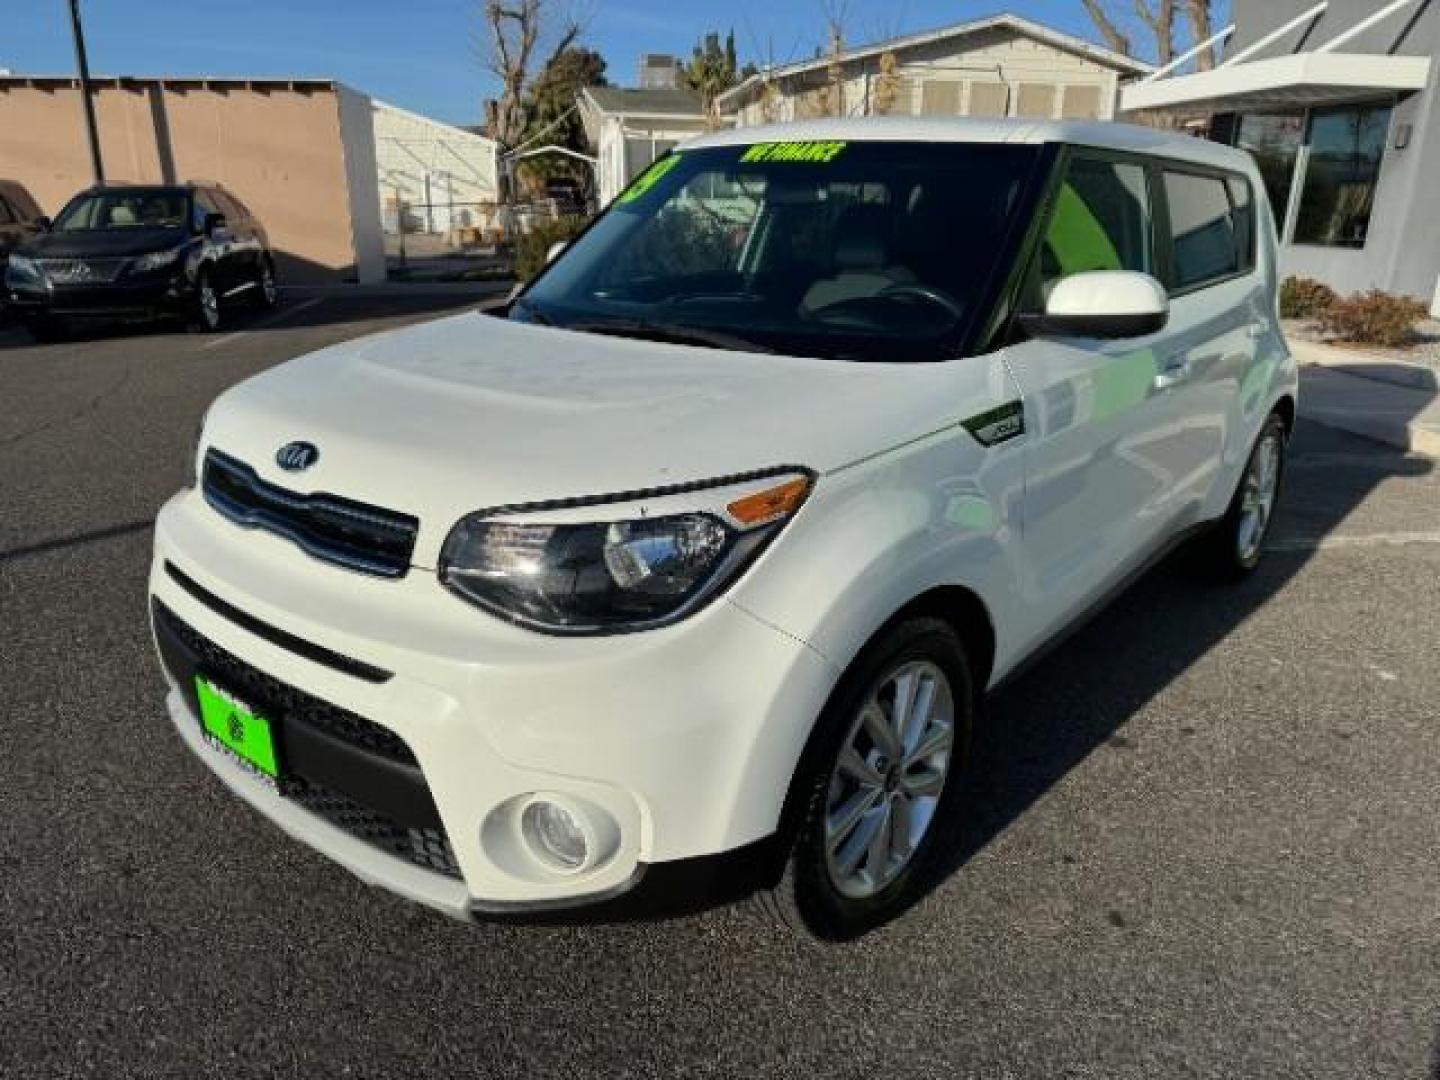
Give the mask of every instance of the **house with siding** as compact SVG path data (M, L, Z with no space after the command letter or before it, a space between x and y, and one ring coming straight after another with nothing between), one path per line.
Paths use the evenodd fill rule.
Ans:
M1002 14L879 42L762 71L720 97L718 107L742 126L833 116L906 115L1110 120L1114 117L1121 84L1153 72L1147 63L1018 16Z

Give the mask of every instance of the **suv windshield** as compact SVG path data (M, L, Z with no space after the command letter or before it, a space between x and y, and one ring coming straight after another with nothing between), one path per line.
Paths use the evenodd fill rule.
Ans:
M857 360L935 360L952 358L985 309L1025 222L1024 204L1039 152L1037 147L954 143L798 142L732 146L675 153L656 162L514 305L511 317L576 329L722 347Z
M184 191L140 189L102 192L78 196L62 210L53 227L56 232L69 232L126 228L182 228L188 221L188 197Z

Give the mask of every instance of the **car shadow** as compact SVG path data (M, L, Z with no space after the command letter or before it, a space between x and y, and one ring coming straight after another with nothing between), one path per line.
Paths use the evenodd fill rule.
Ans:
M950 878L1090 755L1101 749L1124 753L1134 746L1124 727L1142 708L1285 587L1305 567L1323 541L1384 481L1429 474L1436 466L1425 459L1300 420L1292 442L1290 475L1265 560L1250 578L1236 585L1216 585L1195 572L1193 551L1182 548L1141 578L1050 654L994 695L976 732L967 782L956 819L958 825L921 894L929 893ZM1345 457L1363 459L1364 468L1338 467ZM1193 725L1179 725L1181 738L1198 734Z

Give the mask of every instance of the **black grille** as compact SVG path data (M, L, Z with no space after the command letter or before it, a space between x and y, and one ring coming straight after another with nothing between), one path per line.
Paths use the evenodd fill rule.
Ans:
M418 530L417 518L323 493L304 494L292 492L260 479L253 468L213 448L206 453L202 490L208 503L227 518L243 526L263 529L290 540L314 557L353 570L389 578L402 577L408 569Z
M456 879L462 877L444 829L405 826L342 795L312 782L297 778L288 783L285 794L304 808L350 834L375 847L422 867Z
M117 279L122 269L129 260L125 258L50 258L37 260L38 265L52 283L63 285L109 284Z
M197 659L202 670L213 675L222 685L258 705L267 705L281 715L296 716L344 741L395 762L418 767L414 754L399 735L363 717L318 699L277 680L243 661L199 633L157 601L155 605L157 618L164 620L166 626Z
M303 724L322 730L336 739L413 772L413 784L429 810L415 815L413 797L410 801L411 823L398 820L308 776L309 767L285 772L280 793L308 811L381 850L419 866L457 879L461 878L449 841L439 822L413 753L400 736L361 716L308 695L261 672L202 635L156 599L152 605L162 652L172 675L185 687L193 680L192 672L199 671L281 719L281 742L288 754ZM171 638L187 656L180 660L165 642Z

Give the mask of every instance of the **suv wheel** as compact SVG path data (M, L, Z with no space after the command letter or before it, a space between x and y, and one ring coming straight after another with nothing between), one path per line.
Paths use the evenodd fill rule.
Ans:
M1237 489L1225 516L1205 539L1204 563L1211 574L1223 580L1238 580L1250 574L1260 562L1272 525L1282 485L1288 438L1284 420L1273 412L1267 419L1256 441Z
M222 319L219 295L208 271L201 271L197 279L195 297L195 307L192 328L202 332L215 332L221 327Z
M791 928L828 940L850 939L901 914L920 895L936 855L938 837L948 831L967 755L974 706L969 666L960 640L946 622L920 617L892 627L869 646L842 679L819 724L817 749L795 795L805 809L794 847L779 885L756 896L757 907Z

